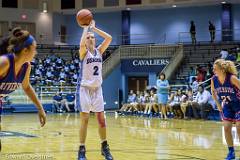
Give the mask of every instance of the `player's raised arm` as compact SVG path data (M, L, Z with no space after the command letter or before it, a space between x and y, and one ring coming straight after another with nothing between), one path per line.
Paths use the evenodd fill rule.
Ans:
M104 40L98 47L98 51L99 50L102 55L108 47L112 41L112 36L109 34L99 29L95 26L95 21L93 20L90 25L90 29L105 39Z
M88 28L88 26L84 26L83 28L83 32L81 37L80 44L79 54L80 60L83 60L85 56L87 51L86 46L86 38L89 26Z

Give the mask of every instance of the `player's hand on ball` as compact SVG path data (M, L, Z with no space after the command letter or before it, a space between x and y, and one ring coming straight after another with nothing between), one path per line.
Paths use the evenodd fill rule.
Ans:
M89 26L85 25L81 25L81 26L83 29L87 29L88 31Z
M44 110L45 109L40 109L38 112L39 120L42 128L45 124L46 122L46 114Z
M94 29L95 27L95 21L93 19L90 24L90 29Z

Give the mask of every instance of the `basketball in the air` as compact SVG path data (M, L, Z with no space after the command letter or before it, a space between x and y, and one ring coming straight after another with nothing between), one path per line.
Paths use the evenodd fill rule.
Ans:
M86 26L88 26L91 22L93 20L93 16L91 12L92 11L90 11L87 9L82 9L79 11L78 12L76 16L76 19L78 23L81 27Z

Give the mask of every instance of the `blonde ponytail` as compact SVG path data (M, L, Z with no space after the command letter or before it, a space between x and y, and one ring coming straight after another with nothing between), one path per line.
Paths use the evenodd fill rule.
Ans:
M232 61L227 60L225 61L226 65L226 72L237 76L238 74L238 72L235 65Z
M216 65L225 73L233 74L234 75L238 75L238 73L234 63L231 61L222 59L218 59L213 63Z

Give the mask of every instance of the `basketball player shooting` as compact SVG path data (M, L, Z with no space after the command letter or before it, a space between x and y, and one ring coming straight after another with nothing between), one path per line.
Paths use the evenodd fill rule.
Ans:
M112 39L111 35L110 35L103 31L99 29L95 26L95 21L92 21L90 25L86 26L86 25L82 26L83 30L82 36L80 42L80 47L79 54L81 63L80 64L80 72L78 80L77 88L76 93L76 104L80 112L80 145L78 155L78 160L86 160L86 155L85 142L87 134L87 129L90 111L94 112L97 118L99 128L98 129L101 141L101 152L103 156L104 156L106 160L113 160L106 137L106 124L104 116L104 104L101 83L102 85L102 55L111 43ZM97 48L95 47L96 43L94 32L104 38L104 40ZM88 31L90 28L91 32Z

